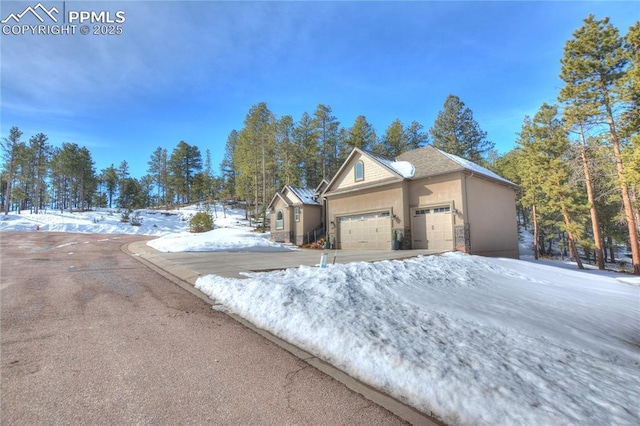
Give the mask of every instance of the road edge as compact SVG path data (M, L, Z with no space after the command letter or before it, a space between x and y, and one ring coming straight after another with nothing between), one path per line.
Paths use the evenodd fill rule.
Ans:
M416 426L448 426L444 422L431 415L425 414L393 397L354 378L338 368L263 329L258 327L241 317L232 313L224 312L229 317L263 337L352 390L389 411L410 424ZM179 265L169 264L155 254L156 250L148 246L145 241L137 241L121 245L121 251L136 259L149 268L195 296L215 308L219 304L194 286L199 275L190 270Z

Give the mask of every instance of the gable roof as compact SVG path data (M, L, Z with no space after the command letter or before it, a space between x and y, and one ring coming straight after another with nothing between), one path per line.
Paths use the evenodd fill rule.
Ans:
M316 191L313 189L301 187L291 186L287 185L282 189L289 189L303 204L310 205L320 205L317 199L316 195Z
M326 189L329 184L329 181L325 178L323 178L316 188L315 191L316 196L320 196Z
M355 147L347 157L324 190L325 193L330 192L334 184L343 173L353 158L357 155L366 156L378 164L392 173L396 179L401 180L410 177L414 170L412 165L405 161L397 161L391 158L369 151Z
M403 177L406 178L412 178L415 172L415 168L411 162L407 161L394 159L369 151L361 150L367 155Z
M397 157L397 160L409 161L414 165L415 169L414 179L461 171L468 171L517 188L517 185L505 179L493 172L475 163L452 154L447 153L432 146L427 146L406 152Z
M308 205L320 205L317 198L316 193L314 189L287 185L285 185L282 190L276 193L267 207L269 211L278 198L282 200L288 206L292 206L297 204ZM293 195L297 200L290 196L286 196L290 194Z

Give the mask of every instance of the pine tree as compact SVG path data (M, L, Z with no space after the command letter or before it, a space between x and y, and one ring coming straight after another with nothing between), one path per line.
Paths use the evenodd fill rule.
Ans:
M303 185L310 187L316 187L322 180L321 171L322 173L321 156L317 141L317 132L313 120L308 113L304 112L299 121L293 130L293 135L296 145L299 146L302 152L302 161Z
M117 192L119 180L117 171L112 163L111 165L102 171L102 178L106 184L106 188L108 197L108 204L109 208L113 208L113 200Z
M15 126L10 129L9 136L3 139L1 145L3 150L4 170L4 177L6 180L6 186L4 208L5 215L7 215L10 209L12 185L16 172L19 154L20 151L26 149L26 145L21 140L23 133L18 127Z
M55 150L52 160L53 179L56 183L58 206L61 211L68 207L70 212L75 208L84 211L85 207L90 207L96 186L97 180L95 176L94 163L89 150L85 147L81 147L74 143L63 143L60 149Z
M302 148L297 145L293 135L294 127L293 117L289 115L285 115L277 121L277 157L279 160L279 176L278 180L280 184L293 185L301 185L302 175L300 166Z
M557 116L557 106L550 106L544 103L532 121L525 121L518 141L527 169L523 174L523 185L526 191L532 190L538 194L537 201L534 205L536 213L550 214L558 211L563 219L563 229L568 235L571 253L579 268L584 269L576 245L582 229L581 224L575 220L582 207L577 192L569 183L569 167L566 160L570 145L564 124ZM541 203L538 198L544 193L545 200ZM526 196L531 197L532 193Z
M202 158L198 147L190 145L184 141L180 141L170 156L168 163L168 168L170 175L170 179L174 192L178 199L177 201L183 203L189 203L192 195L191 191L195 175L202 169Z
M340 150L345 154L345 158L356 147L361 149L368 150L373 149L376 144L376 132L372 125L369 123L364 115L357 116L353 125L347 132L346 140L343 141L343 146Z
M317 144L319 148L322 175L318 183L324 178L330 179L338 169L339 147L338 139L339 131L339 123L334 115L333 117L331 107L319 104L314 114L313 120L318 138Z
M540 245L540 233L539 206L547 202L548 198L542 189L543 184L542 179L542 175L538 170L536 155L540 150L539 143L536 139L534 131L534 124L530 117L526 116L517 140L519 154L517 157L519 176L521 187L521 202L523 207L531 210L533 230L534 257L537 261L541 252Z
M169 201L167 196L169 183L168 160L168 153L166 149L158 146L152 154L150 159L147 163L149 167L147 171L152 178L157 188L157 196L159 204L167 205Z
M636 222L633 210L629 187L625 176L626 172L622 156L618 117L614 116L614 112L621 107L624 100L621 96L626 68L629 60L623 48L623 41L617 29L610 24L608 18L598 21L590 14L584 21L583 26L574 32L573 39L568 41L565 45L560 78L566 83L560 93L560 100L571 104L578 105L591 116L594 121L605 122L614 155L632 252L633 272L640 275L640 248Z
M46 198L46 180L49 168L51 148L47 142L49 138L42 133L39 133L31 138L30 138L28 151L30 158L30 174L32 182L32 208L34 213L39 213L39 210L44 207L44 202Z
M276 147L276 130L275 117L268 108L266 103L262 102L252 107L246 117L244 123L244 127L239 133L238 143L235 149L233 164L238 174L236 178L236 194L248 201L253 200L253 207L257 209L262 201L261 215L263 218L261 226L265 226L267 191L269 187L269 193L273 193L274 189L273 183L276 175L274 156ZM251 205L249 201L247 212L248 216Z
M494 143L486 139L487 133L481 130L479 124L474 120L472 111L455 95L449 95L445 101L443 110L439 112L433 126L430 130L433 146L448 153L453 154L474 162L482 164L484 161L483 156L494 148Z
M375 150L378 153L393 158L408 150L407 149L409 144L405 132L402 122L396 118L386 130Z
M417 149L426 145L429 144L429 137L428 133L423 132L423 125L413 120L410 125L405 129L405 136L407 140L407 151Z
M631 165L625 170L625 178L630 192L630 196L634 211L637 232L640 236L640 165L640 129L640 22L636 22L628 31L624 45L629 64L623 83L622 95L627 108L622 115L622 126L623 136L630 141L622 150L623 164Z
M220 166L222 177L222 186L221 190L225 199L226 200L231 199L235 200L236 196L235 188L236 182L236 172L233 164L235 151L239 138L237 130L232 130L227 139L225 146L225 153Z

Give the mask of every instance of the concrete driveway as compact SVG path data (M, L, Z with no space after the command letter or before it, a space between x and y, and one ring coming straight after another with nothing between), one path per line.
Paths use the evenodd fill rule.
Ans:
M245 278L244 272L257 272L298 267L302 265L312 266L319 265L323 250L304 249L292 251L274 252L194 252L166 253L160 252L146 245L146 240L127 245L127 250L133 255L148 261L179 278L193 285L199 276L212 274L225 277L238 278ZM428 250L336 250L327 250L327 263L342 263L359 262L357 261L371 262L384 260L401 259L423 255L431 255L440 253L440 251Z

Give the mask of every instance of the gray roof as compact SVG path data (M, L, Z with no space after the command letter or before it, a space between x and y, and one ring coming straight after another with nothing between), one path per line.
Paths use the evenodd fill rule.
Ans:
M477 164L459 157L440 150L432 146L428 146L406 152L398 156L396 160L411 162L415 168L415 172L414 179L448 173L466 170L507 184L516 187L517 185L501 177L495 173Z
M401 162L402 160L390 158L380 154L371 151L361 150L365 153L394 172L401 176L405 178L409 178L413 177L414 170L411 164L402 164Z
M286 187L297 197L301 200L303 204L312 205L320 205L317 199L316 194L314 189L293 186L287 185Z

